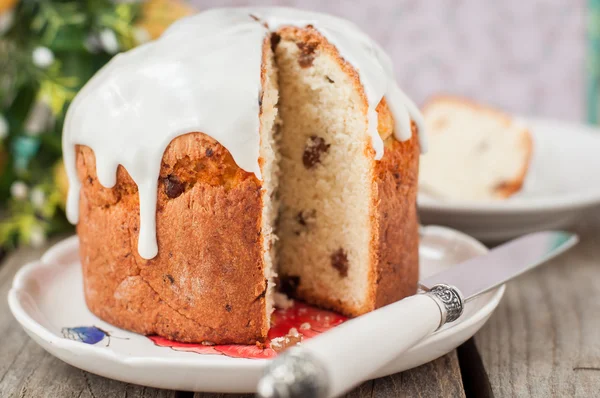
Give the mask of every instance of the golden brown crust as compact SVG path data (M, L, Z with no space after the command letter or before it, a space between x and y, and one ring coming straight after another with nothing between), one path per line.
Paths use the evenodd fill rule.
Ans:
M251 344L266 337L269 325L265 312L263 258L260 228L262 202L260 182L251 174L239 169L226 149L203 133L192 133L177 138L166 149L161 170L157 200L156 229L159 251L155 258L146 261L138 255L139 203L136 187L124 168L119 167L117 185L111 189L100 186L96 176L94 154L88 147L77 147L78 174L82 184L78 230L87 304L92 312L114 325L145 334L156 334L178 341ZM171 199L167 193L170 181L176 179L186 186L171 193L180 195Z
M373 220L373 229L371 245L372 266L370 276L372 307L367 310L375 309L399 300L416 292L419 273L419 254L418 221L416 203L418 180L418 169L420 150L417 137L418 133L416 125L412 122L412 137L409 141L400 142L390 137L386 146L384 156L375 164L371 213Z
M377 129L380 136L384 143L390 143L393 139L392 135L394 128L394 120L391 112L384 97L376 107L376 111L378 115L378 127Z
M514 180L505 182L501 184L496 187L495 191L497 195L503 198L507 198L520 191L524 183L527 172L528 172L533 152L533 143L530 131L525 130L522 137L523 142L523 146L526 148L527 158L523 165L522 169L518 176Z

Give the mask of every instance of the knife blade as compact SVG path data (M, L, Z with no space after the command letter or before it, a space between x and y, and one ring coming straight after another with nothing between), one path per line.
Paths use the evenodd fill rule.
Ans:
M576 235L561 231L544 231L529 234L513 240L490 251L485 255L468 260L427 278L419 283L425 290L439 284L444 284L457 287L467 301L494 288L552 258L567 250L576 244L578 240Z
M453 322L461 316L465 302L504 283L567 250L579 241L576 235L561 231L549 231L530 234L497 247L486 254L466 261L420 282L424 292L409 297L348 321L298 346L290 348L271 361L257 387L257 396L265 398L328 397L338 396L366 379L379 369L438 329L446 323Z

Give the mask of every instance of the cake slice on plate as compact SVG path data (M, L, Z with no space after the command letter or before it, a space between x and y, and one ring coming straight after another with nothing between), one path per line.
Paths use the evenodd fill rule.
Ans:
M529 166L532 150L532 138L528 129L503 112L462 98L447 96L441 96L433 99L424 106L423 113L430 143L428 156L422 158L419 185L420 192L438 198L460 200L490 200L505 199L518 192L522 187Z

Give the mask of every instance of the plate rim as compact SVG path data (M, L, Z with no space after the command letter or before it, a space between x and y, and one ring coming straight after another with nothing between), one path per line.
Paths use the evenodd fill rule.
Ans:
M534 214L543 213L554 210L563 211L571 211L600 205L600 190L589 191L582 195L572 194L566 194L556 198L539 198L525 199L521 198L512 200L498 201L452 200L439 201L423 194L419 194L417 199L418 209L422 211L441 212L468 212L474 214L505 214L509 213L516 214L520 213Z
M88 357L100 356L108 360L125 365L146 368L168 365L188 366L198 370L206 369L217 370L222 369L261 370L271 359L259 359L231 358L214 360L215 356L209 355L193 355L182 357L156 356L148 357L134 356L92 345L83 344L79 342L60 337L33 319L23 307L19 296L23 294L30 295L25 289L29 276L38 269L50 269L54 267L67 265L69 263L57 261L71 246L78 245L78 237L74 235L55 244L44 253L39 260L28 262L18 270L14 277L12 286L8 294L9 307L13 315L30 336L45 349L50 351L44 344L55 348L51 355L57 356L56 350L67 351L71 354L84 355ZM449 331L454 334L479 323L491 316L503 297L506 285L502 285L491 291L488 300L479 310L462 322L458 323L447 329L443 329L412 347L409 352L445 338ZM482 254L489 250L476 239L459 231L446 227L433 225L421 228L421 234L441 235L457 237L476 249ZM38 341L42 340L43 344Z

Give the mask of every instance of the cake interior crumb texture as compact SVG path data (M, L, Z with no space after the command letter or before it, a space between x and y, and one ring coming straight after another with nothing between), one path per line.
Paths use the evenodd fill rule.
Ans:
M371 196L371 159L364 154L368 139L362 99L351 79L331 54L322 51L317 56L298 46L292 35L285 35L276 48L276 58L279 70L280 98L279 106L283 123L280 145L282 178L279 186L281 201L279 224L279 270L282 280L292 278L299 283L297 293L308 300L323 296L338 302L341 307L356 309L363 307L367 297L370 229L369 220L369 207Z

